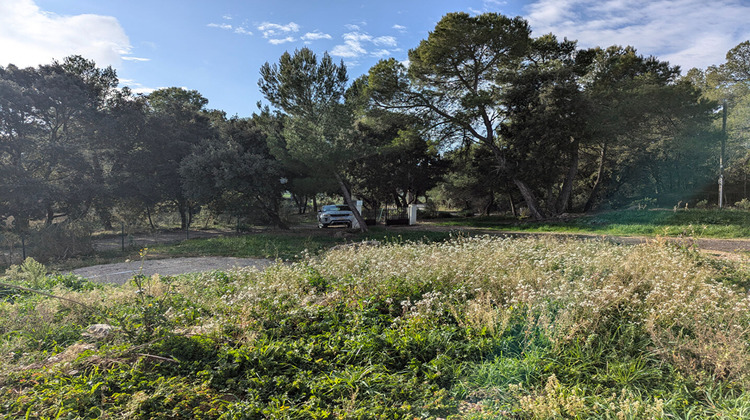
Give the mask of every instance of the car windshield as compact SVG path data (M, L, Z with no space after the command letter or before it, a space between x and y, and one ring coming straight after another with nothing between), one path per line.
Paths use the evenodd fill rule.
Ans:
M327 205L322 207L322 211L324 212L341 211L350 211L350 208L346 205Z

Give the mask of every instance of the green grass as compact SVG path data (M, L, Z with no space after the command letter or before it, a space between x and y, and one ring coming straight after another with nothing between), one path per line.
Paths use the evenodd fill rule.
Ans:
M193 239L174 244L162 244L149 247L149 255L174 257L183 256L227 256L251 258L265 258L287 260L298 260L307 254L314 255L338 245L355 242L368 241L376 241L386 243L396 243L408 241L416 241L437 242L446 240L451 236L449 232L436 232L421 230L407 230L394 232L382 227L374 227L366 234L355 233L347 237L343 236L339 237L332 235L330 231L258 233L236 236L219 237L204 239Z
M657 243L628 247L605 242L544 239L459 238L409 243L402 236L381 241L380 245L344 247L269 268L263 272L243 270L157 278L137 277L124 286L96 285L70 276L43 277L44 267L30 263L7 274L2 282L35 287L80 304L0 286L0 412L7 418L41 418L347 419L351 418L542 419L575 418L585 419L746 418L750 415L750 306L746 294L747 266L727 260L718 266L701 253ZM116 330L104 339L86 335L89 324L111 324ZM205 242L194 251L230 249L238 244ZM256 252L277 252L258 242Z
M185 240L178 242L152 245L148 246L148 259L154 259L201 256L223 256L243 258L266 258L276 260L295 261L307 255L315 255L338 245L373 240L384 243L398 243L407 241L430 242L440 242L450 238L452 233L415 229L393 231L386 228L377 226L370 229L367 234L349 233L343 230L307 231L278 231L271 233L255 233L209 238L201 238ZM52 270L62 271L96 265L120 262L125 259L138 260L140 249L130 247L124 253L118 249L98 252L93 254L54 262L49 265ZM0 266L0 271L9 268ZM335 236L337 232L342 233L340 237Z
M556 222L545 221L541 222L525 221L499 216L449 219L433 222L445 226L468 227L502 231L581 233L632 236L642 235L647 236L687 236L713 238L750 238L750 212L741 210L697 210L624 210L607 212L579 217L574 219Z

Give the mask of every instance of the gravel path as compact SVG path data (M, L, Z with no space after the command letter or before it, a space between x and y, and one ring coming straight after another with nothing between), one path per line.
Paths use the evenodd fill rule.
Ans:
M150 276L156 273L163 275L171 275L218 270L226 270L239 267L255 267L259 269L263 269L272 264L272 261L265 259L224 257L195 257L191 258L177 258L158 260L135 261L120 263L100 265L76 269L71 272L94 281L108 283L123 284L138 273Z

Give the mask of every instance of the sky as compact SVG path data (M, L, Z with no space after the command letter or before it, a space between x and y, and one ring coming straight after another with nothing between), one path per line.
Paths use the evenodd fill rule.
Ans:
M264 100L258 89L259 69L265 62L276 63L284 52L309 47L320 56L326 51L337 61L344 60L351 80L366 72L380 59L391 58L406 62L409 51L428 35L443 15L452 12L465 12L474 15L489 12L522 17L529 22L534 36L552 33L561 38L577 40L580 48L632 45L643 55L653 55L685 70L724 63L727 50L750 38L750 0L334 0L0 0L0 66L11 64L21 67L38 66L76 54L94 60L99 67L112 66L117 72L121 85L146 94L158 88L177 87L196 90L209 100L208 108L223 110L230 116L246 117L257 111L257 103Z

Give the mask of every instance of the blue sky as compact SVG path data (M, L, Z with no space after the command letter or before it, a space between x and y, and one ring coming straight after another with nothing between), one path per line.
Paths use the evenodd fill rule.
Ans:
M228 115L248 116L257 110L255 103L262 99L257 87L260 66L266 62L276 62L282 53L306 46L321 54L327 50L336 60L344 60L352 79L364 73L382 57L406 60L408 51L425 38L444 14L459 11L470 13L497 12L510 16L521 16L529 21L535 36L551 32L560 37L578 40L581 47L631 45L644 55L654 55L686 69L723 63L726 52L740 42L750 39L750 0L454 0L379 0L375 1L319 0L234 1L220 0L0 0L0 65L35 66L76 53L95 60L101 68L111 64L117 71L121 84L143 93L159 88L174 86L197 90L209 100L208 107L226 111Z

